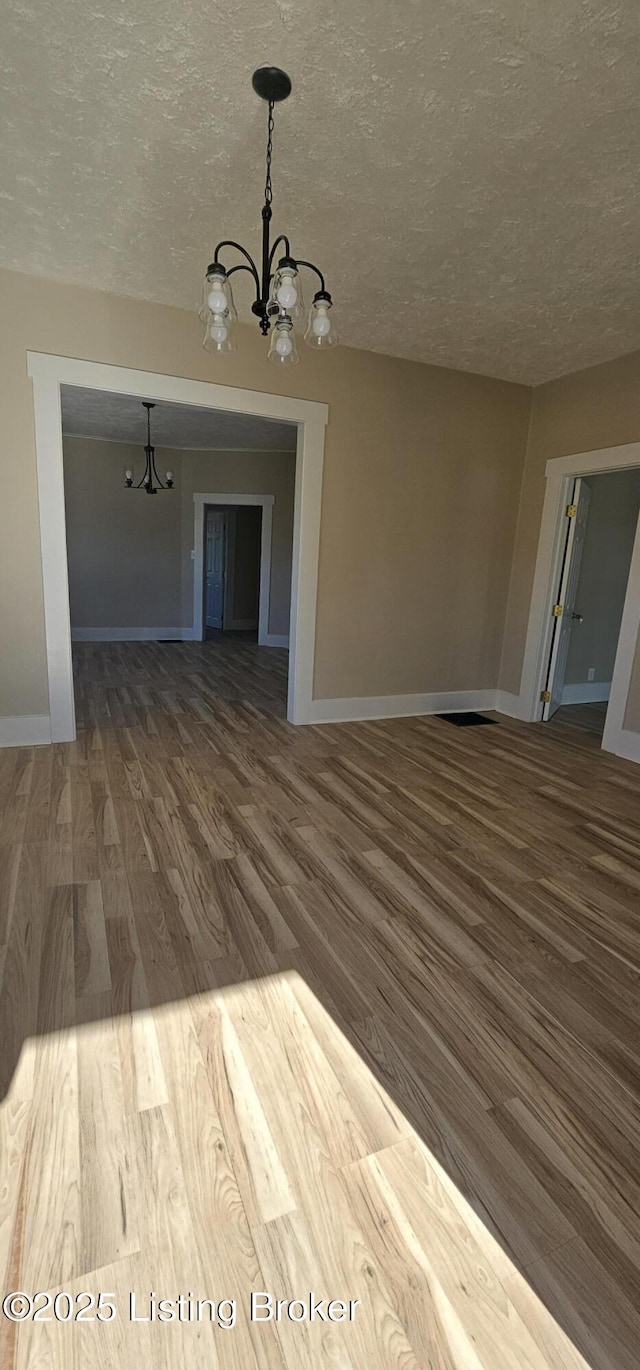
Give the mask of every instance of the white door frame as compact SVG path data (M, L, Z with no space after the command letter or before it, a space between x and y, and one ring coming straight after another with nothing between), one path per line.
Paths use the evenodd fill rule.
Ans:
M288 702L287 718L297 724L311 721L313 689L319 539L325 428L329 407L322 403L54 355L27 352L27 369L33 383L37 473L51 732L51 741L73 741L76 735L73 687L63 468L63 455L60 388L63 384L163 401L296 422L297 426Z
M204 523L206 506L214 504L258 506L262 508L259 601L258 644L266 646L288 646L288 639L269 634L270 586L271 580L272 526L274 495L207 493L194 493L194 549L193 624L192 635L194 640L204 640L203 611L204 545Z
M582 476L574 480L571 498L574 511L572 518L567 517L565 549L558 587L556 594L561 613L552 632L546 689L549 699L543 703L542 720L547 721L562 703L565 675L574 624L575 598L578 588L591 499L591 488Z
M559 581L566 534L566 511L576 477L608 473L640 466L640 442L548 460L546 467L546 488L531 603L517 716L529 721L540 721L541 707L540 695L544 687L549 658L553 621L552 608ZM605 750L640 761L640 735L624 729L624 718L640 623L640 523L639 519L630 569L602 745Z

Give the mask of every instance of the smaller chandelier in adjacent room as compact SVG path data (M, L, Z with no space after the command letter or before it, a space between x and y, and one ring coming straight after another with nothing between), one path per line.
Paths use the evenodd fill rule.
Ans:
M234 240L222 240L216 247L213 261L207 269L200 316L206 327L204 347L215 354L233 350L233 326L237 319L230 278L237 272L247 272L253 278L255 297L251 310L257 316L262 335L272 334L267 358L276 365L291 364L299 361L295 328L296 322L304 317L301 268L314 273L319 287L314 294L309 311L304 339L309 346L318 349L330 348L338 341L331 313L333 300L326 288L322 272L311 262L292 256L288 237L282 233L271 246L272 191L271 172L274 103L285 100L291 92L291 81L288 74L276 67L264 66L255 71L252 80L254 91L269 104L265 196L262 211L262 250L260 271L249 251ZM244 260L227 269L219 258L227 250L238 252ZM278 249L282 255L276 260Z
M144 489L147 494L155 494L160 490L173 489L174 484L173 473L167 470L164 484L160 478L155 467L155 449L151 442L150 419L150 411L155 407L155 403L143 401L143 406L147 411L147 442L144 449L146 458L146 463L144 475L138 483L134 485L134 473L129 468L125 473L125 484L127 488Z

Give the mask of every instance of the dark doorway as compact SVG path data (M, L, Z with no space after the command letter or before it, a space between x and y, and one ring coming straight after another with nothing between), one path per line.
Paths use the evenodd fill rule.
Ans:
M262 510L260 506L237 505L233 506L207 506L205 513L204 534L205 543L204 558L203 613L205 639L224 633L252 634L257 637L259 610Z

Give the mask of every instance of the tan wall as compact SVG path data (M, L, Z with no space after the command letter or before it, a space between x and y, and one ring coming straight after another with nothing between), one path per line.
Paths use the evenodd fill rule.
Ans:
M149 497L142 491L129 491L124 485L124 473L128 466L141 478L144 457L139 446L65 436L63 444L71 616L72 627L192 627L193 595L194 492L266 494L274 495L269 630L273 634L288 634L289 622L295 470L295 454L270 452L197 452L157 447L156 464L161 477L168 468L174 473L175 490Z
M593 476L587 481L592 493L575 605L585 620L573 626L565 673L565 685L587 683L589 667L595 670L594 682L611 683L640 505L640 469Z
M28 349L326 401L330 408L323 493L316 644L315 697L336 697L492 687L496 686L530 395L524 387L349 349L306 356L298 368L278 370L266 362L266 348L256 328L239 327L239 352L214 360L201 348L201 326L195 314L4 271L0 273L0 373L2 426L0 554L2 668L0 682L0 715L40 714L48 709L31 388L25 367Z
M180 466L168 462L160 450L156 452L158 471L175 470L176 491L151 496L124 487L124 471L130 466L139 480L145 465L141 447L65 436L63 443L70 601L72 627L165 627L181 625L181 567Z
M545 466L548 459L580 452L640 441L640 353L634 353L607 364L572 374L538 388L534 395L507 610L500 684L505 691L519 693L527 627L545 487ZM625 726L640 732L640 664L630 690Z
M186 626L193 622L193 563L191 556L194 540L193 493L273 494L274 498L272 534L271 582L269 614L269 633L286 636L289 631L295 476L295 453L257 452L183 452L170 453L173 462L180 465L182 476L182 623Z

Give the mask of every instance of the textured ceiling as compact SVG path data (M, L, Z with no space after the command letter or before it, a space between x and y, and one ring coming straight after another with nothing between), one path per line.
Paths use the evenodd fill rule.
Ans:
M125 294L191 307L199 300L201 273L219 236L239 238L258 252L266 111L250 87L251 70L267 60L285 66L293 76L294 94L277 112L273 226L290 234L293 251L320 262L333 292L342 339L348 344L533 383L640 347L640 81L640 11L637 0L304 0L99 0L5 0L2 23L2 147L0 153L0 259L5 265Z
M158 447L212 450L247 450L296 451L296 425L262 418L159 402L151 413L152 441ZM62 386L62 425L64 434L142 444L146 443L146 412L142 406L141 399L82 388Z

